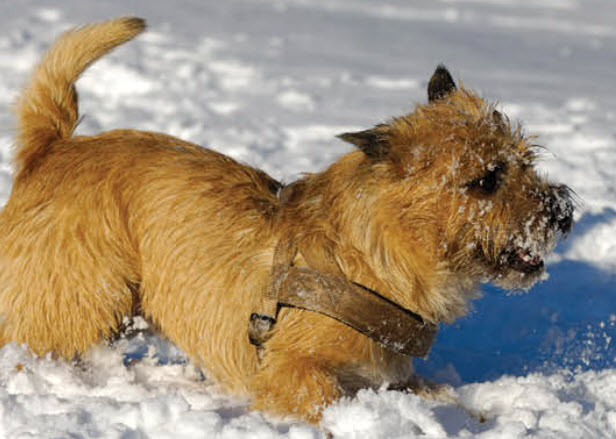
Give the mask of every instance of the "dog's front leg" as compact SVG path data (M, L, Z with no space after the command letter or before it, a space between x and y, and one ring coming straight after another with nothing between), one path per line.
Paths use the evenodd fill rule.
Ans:
M446 384L436 383L428 380L417 375L412 375L410 378L402 383L391 385L388 388L389 390L408 391L425 398L440 402L458 404L455 390L450 385Z
M324 362L314 358L309 358L298 353L292 353L288 352L272 352L266 353L260 366L259 370L252 380L253 402L253 408L274 414L285 415L292 414L309 423L316 424L320 421L323 409L341 396L341 390L335 375Z

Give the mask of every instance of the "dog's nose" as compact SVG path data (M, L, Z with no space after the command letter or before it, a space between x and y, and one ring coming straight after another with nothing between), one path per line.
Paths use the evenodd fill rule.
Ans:
M571 189L565 185L556 185L550 187L550 195L547 202L547 209L550 216L550 225L555 226L564 233L568 233L572 229L574 207L571 195Z

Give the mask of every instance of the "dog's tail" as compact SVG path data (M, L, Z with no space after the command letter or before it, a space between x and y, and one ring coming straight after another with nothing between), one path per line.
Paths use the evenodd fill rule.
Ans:
M66 138L70 138L78 122L78 111L77 96L74 83L83 71L95 61L117 46L131 39L143 31L146 25L143 19L132 17L122 17L70 30L58 38L34 71L28 84L16 103L17 129L14 162L17 172L27 169L43 156L54 141Z

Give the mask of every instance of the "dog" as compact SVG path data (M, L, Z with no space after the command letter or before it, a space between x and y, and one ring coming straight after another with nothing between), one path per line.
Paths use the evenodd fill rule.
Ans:
M571 227L574 207L568 187L550 183L533 168L537 147L495 107L465 87L458 87L445 67L439 66L428 83L428 103L417 105L411 113L363 131L338 136L355 147L322 172L307 175L286 187L266 174L222 154L164 134L121 129L92 136L73 136L79 116L74 82L91 63L146 29L143 19L124 17L74 29L62 35L42 59L16 104L17 122L12 193L0 216L0 342L26 343L33 353L71 360L85 355L91 347L112 337L125 317L138 311L156 330L183 349L204 373L232 394L249 397L255 409L318 423L324 407L359 388L387 383L404 387L415 382L410 356L347 323L307 307L278 306L258 350L248 338L249 320L263 317L258 313L266 290L285 289L274 269L278 249L291 241L293 247L279 265L312 276L314 294L321 278L334 279L342 292L374 295L376 303L411 315L432 328L464 315L481 282L491 282L507 289L528 289L545 275L544 256Z

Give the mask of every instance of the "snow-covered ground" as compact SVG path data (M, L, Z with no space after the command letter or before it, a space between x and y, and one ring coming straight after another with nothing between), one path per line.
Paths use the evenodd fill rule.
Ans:
M219 150L289 182L301 172L319 170L350 148L333 137L344 130L366 127L410 110L415 102L424 101L426 80L438 62L444 62L466 85L499 102L512 119L519 119L548 148L540 167L554 179L571 185L582 203L573 234L556 251L549 264L550 278L526 294L513 295L488 287L469 316L441 329L429 359L415 361L422 374L455 385L461 407L427 401L410 394L388 391L362 391L353 399L341 401L326 411L323 426L339 438L450 437L616 437L616 315L616 26L614 0L343 0L184 0L175 2L156 0L0 0L0 204L5 202L10 191L11 104L30 69L56 34L70 26L129 13L149 19L150 31L95 65L78 84L84 119L79 128L80 134L125 127L167 132ZM247 402L225 396L195 370L174 347L149 334L96 350L77 366L29 355L22 346L0 348L0 438L77 437L138 438L144 437L317 438L324 433L301 423L272 419L247 410Z

